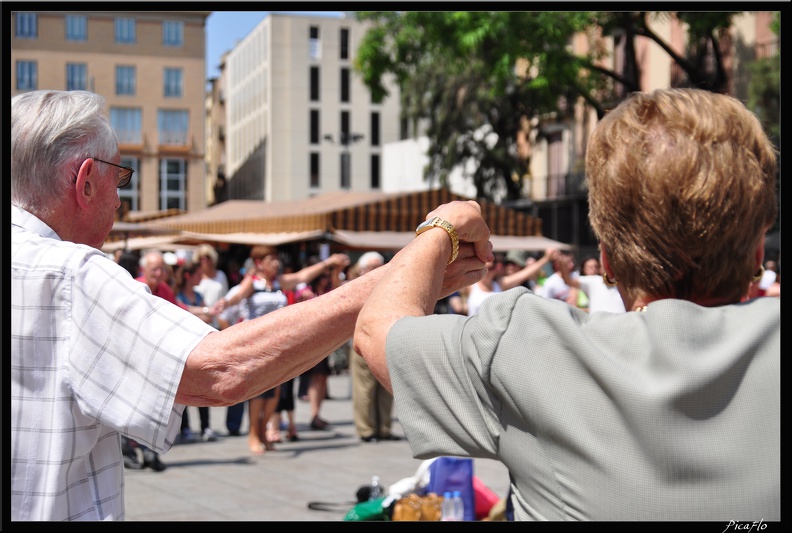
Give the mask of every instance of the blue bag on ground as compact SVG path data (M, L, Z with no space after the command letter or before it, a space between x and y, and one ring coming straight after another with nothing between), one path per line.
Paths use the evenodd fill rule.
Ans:
M434 459L429 468L429 482L426 488L426 492L431 492L441 495L447 492L460 491L464 506L464 521L475 521L475 495L473 485L473 460L469 458L445 457Z

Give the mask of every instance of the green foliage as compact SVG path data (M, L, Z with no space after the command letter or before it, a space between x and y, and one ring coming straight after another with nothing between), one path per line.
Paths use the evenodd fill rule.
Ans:
M404 118L415 124L425 125L430 146L425 178L447 185L448 172L473 160L471 178L480 198L490 199L503 191L507 200L521 197L521 177L527 173L530 161L519 156L515 148L518 135L530 119L538 116L563 118L580 96L601 115L627 93L641 89L634 40L639 36L652 40L676 62L687 77L681 84L724 93L727 80L719 51L719 37L731 25L734 12L418 12L402 12L358 12L358 18L373 24L358 48L355 66L377 102L389 95L382 80L391 75L400 88ZM652 23L677 17L686 25L690 36L690 48L680 55L652 29ZM597 45L596 35L612 36L624 44L624 62L618 72L602 66L611 53L609 48ZM777 63L757 64L754 74L763 87L778 88ZM588 34L591 47L584 56L572 53L573 35ZM770 96L757 86L756 107L771 116L774 112Z
M520 198L521 182L512 178L527 173L528 160L518 158L514 149L524 118L558 111L558 97L569 94L570 87L590 85L580 74L579 65L566 49L571 37L589 23L586 13L542 12L359 12L358 18L375 23L360 44L355 65L375 98L386 97L388 93L383 81L386 75L393 75L401 90L402 108L406 119L425 122L430 142L429 164L425 176L446 185L450 169L472 158L477 162L471 176L480 197L491 199L497 190L505 190L507 198ZM515 66L521 57L526 69L518 71Z
M780 55L768 58L758 59L750 65L751 77L751 82L749 86L748 105L749 109L753 110L764 125L768 134L778 147L780 136Z

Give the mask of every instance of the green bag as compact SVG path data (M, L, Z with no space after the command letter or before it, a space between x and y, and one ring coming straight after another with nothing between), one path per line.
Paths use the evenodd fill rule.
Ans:
M386 497L381 497L373 500L369 500L358 503L351 509L347 513L343 520L346 521L390 521L387 510L382 504Z

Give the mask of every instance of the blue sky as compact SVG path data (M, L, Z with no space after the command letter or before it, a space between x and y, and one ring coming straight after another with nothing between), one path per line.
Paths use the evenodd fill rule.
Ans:
M206 78L216 77L219 73L218 66L223 53L233 48L237 42L246 36L270 12L262 11L215 11L206 19ZM330 16L336 16L341 12L321 12ZM314 14L319 12L303 12L307 14Z

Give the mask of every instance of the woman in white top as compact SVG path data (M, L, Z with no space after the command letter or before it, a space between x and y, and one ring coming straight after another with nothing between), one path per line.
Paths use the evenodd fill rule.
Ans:
M292 273L281 273L281 267L277 249L272 246L261 245L252 247L250 257L255 265L252 271L246 273L239 285L239 290L232 296L220 299L217 304L221 312L225 307L238 304L241 300L246 300L249 319L253 319L286 306L287 298L283 291L293 290L299 283L308 283L331 267L345 265L350 261L345 254L334 254L325 260ZM248 408L249 416L249 427L248 442L251 453L258 455L263 454L265 450L273 450L275 445L266 438L266 424L275 412L278 402L278 389L275 387L249 400Z
M504 269L503 258L497 257L492 261L487 263L487 274L478 282L470 286L467 292L467 304L468 316L473 316L477 314L483 301L493 294L513 288L535 277L544 266L555 255L556 249L552 248L546 250L544 255L540 259L509 275L503 275Z

